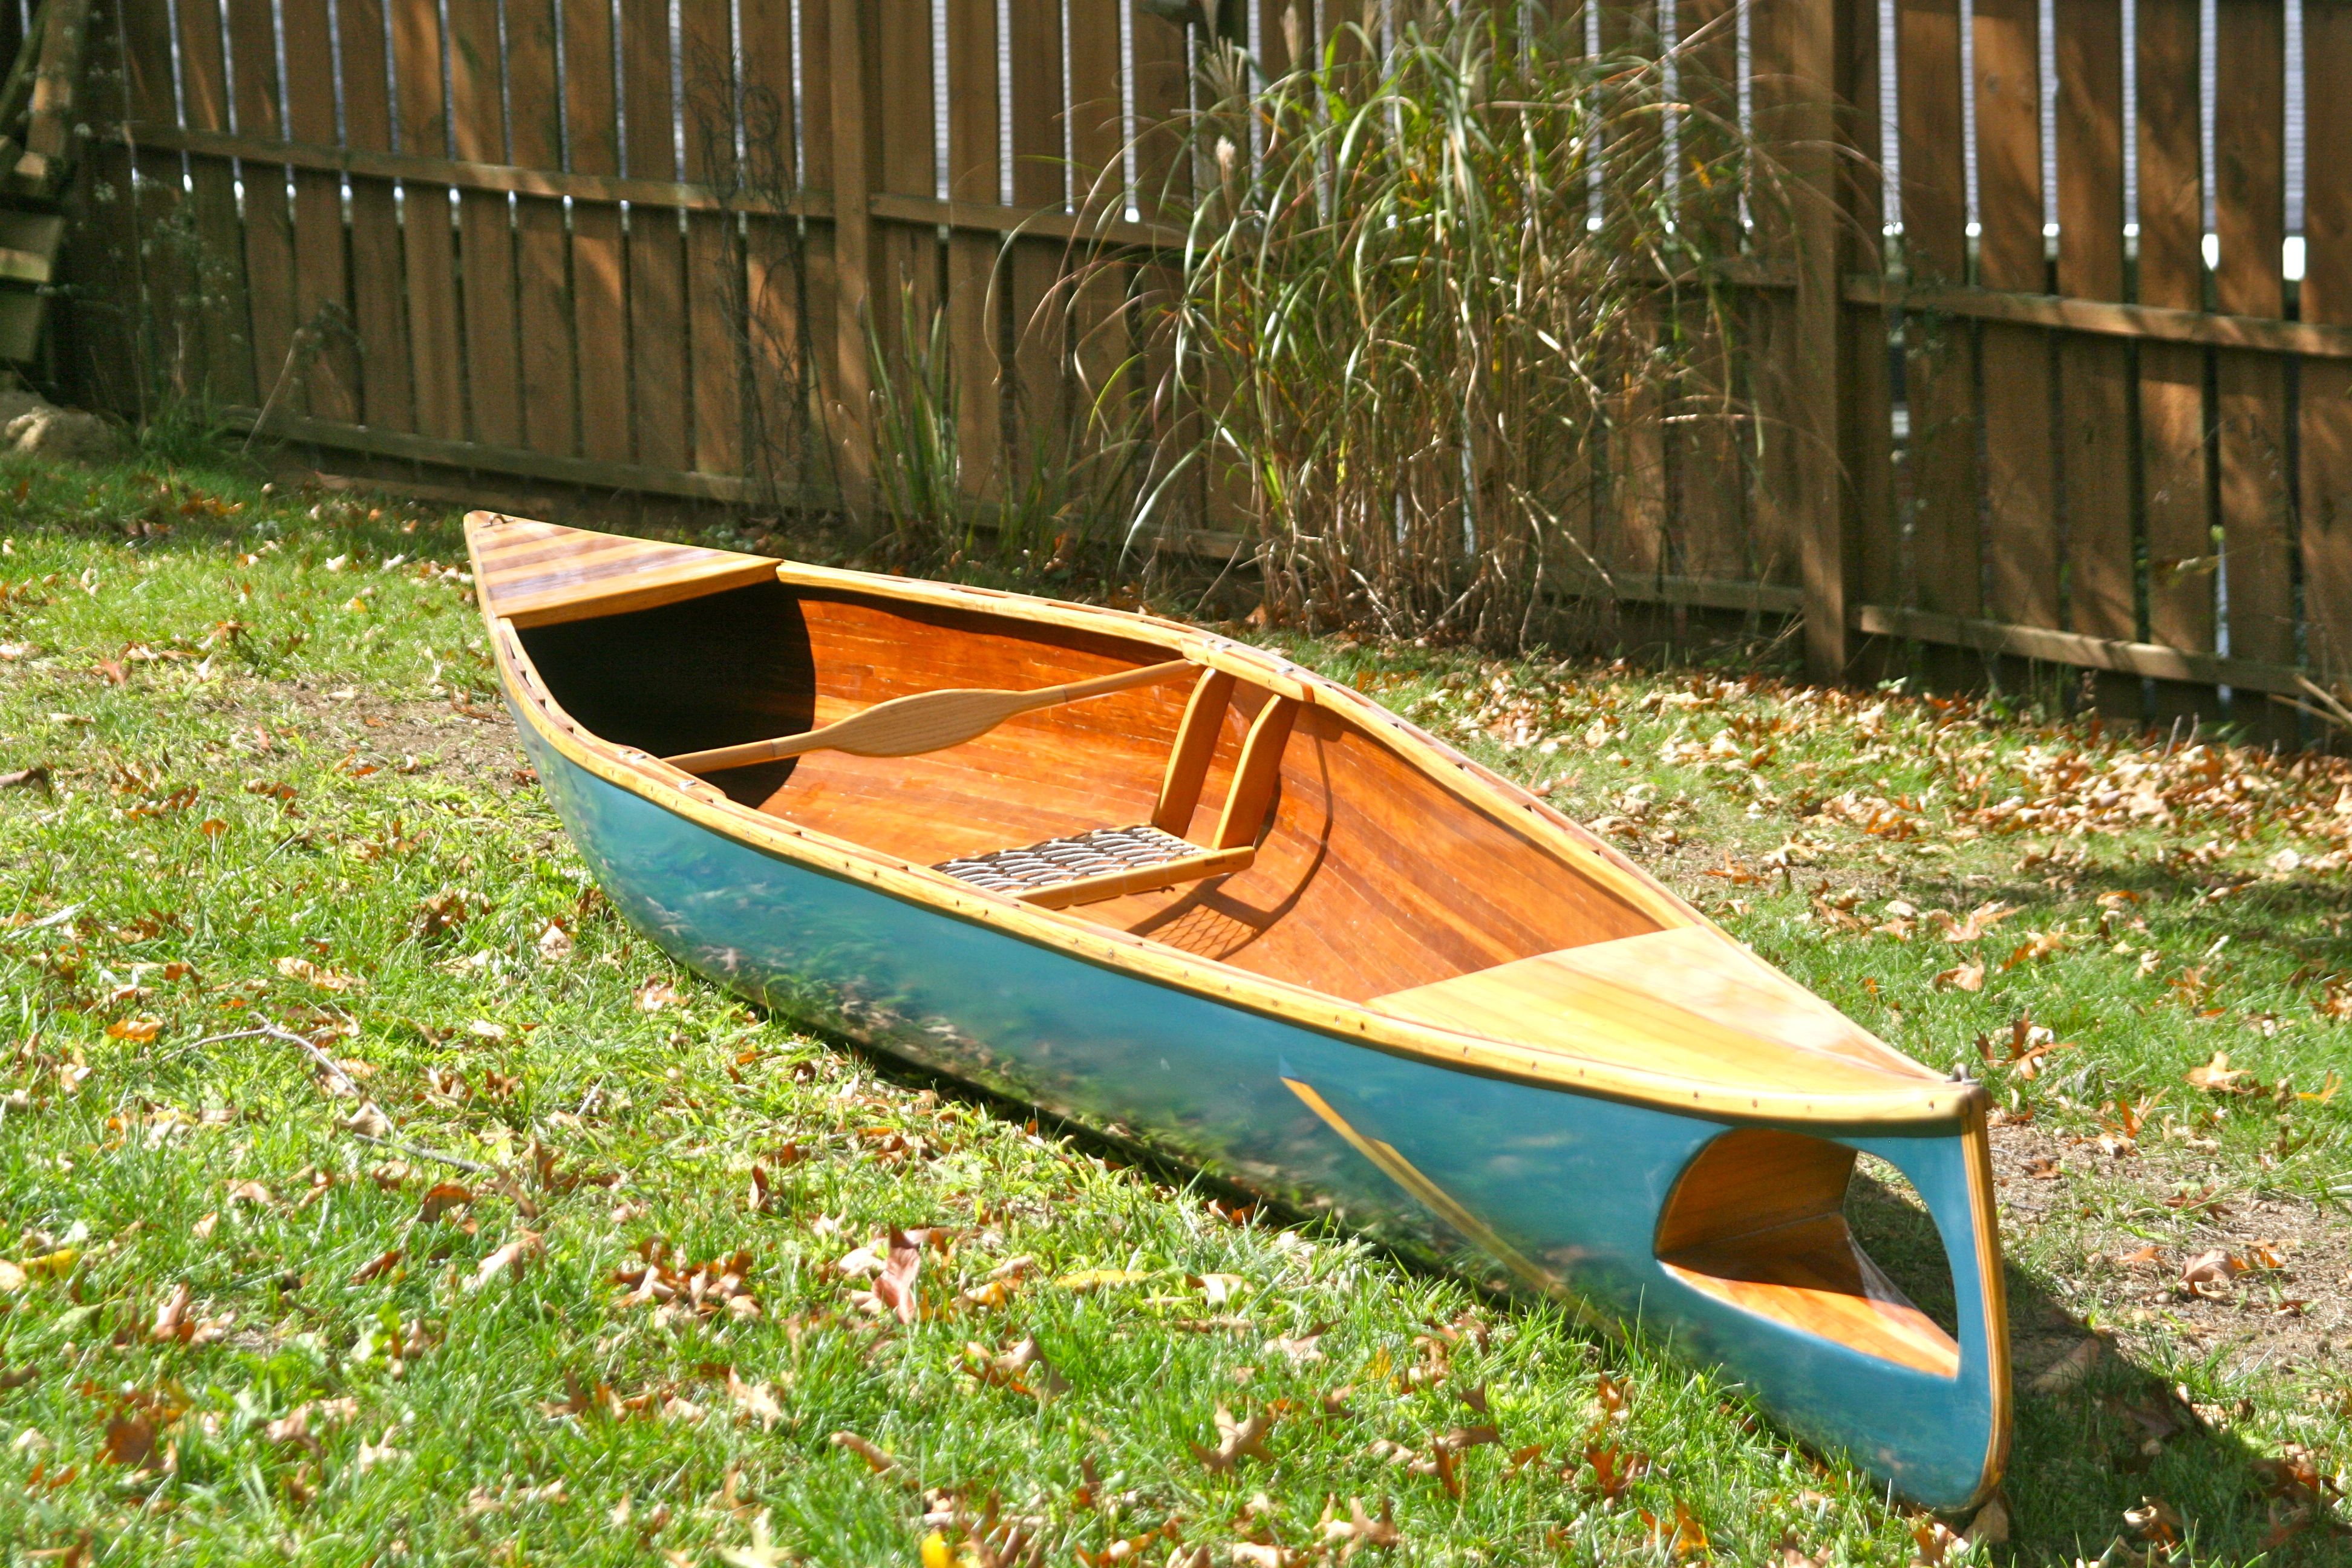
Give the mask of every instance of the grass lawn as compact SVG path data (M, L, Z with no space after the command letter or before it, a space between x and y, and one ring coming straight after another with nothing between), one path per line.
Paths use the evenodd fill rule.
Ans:
M526 773L493 690L454 516L163 468L0 471L0 1555L13 1563L1805 1563L2343 1562L2352 1119L2351 767L2116 737L1903 695L1814 692L1735 672L1519 664L1335 640L1284 642L1607 831L1774 962L1923 1061L1969 1066L1992 1086L2021 1395L2004 1541L1966 1544L1878 1495L1863 1471L1793 1448L1718 1378L1268 1212L766 1016L675 967L608 910ZM1916 1268L1901 1194L1866 1185L1856 1201L1898 1273Z

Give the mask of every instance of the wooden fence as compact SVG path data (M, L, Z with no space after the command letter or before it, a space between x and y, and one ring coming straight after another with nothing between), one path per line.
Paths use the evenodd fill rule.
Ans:
M1192 36L1130 0L112 0L121 55L120 124L101 122L73 321L55 348L58 378L123 407L164 387L299 441L437 468L743 502L824 503L871 483L868 324L887 337L902 297L944 310L957 380L963 488L983 504L1047 456L1087 385L1088 342L1170 256L1123 152L1129 135L1186 101ZM2293 40L2279 0L2223 0L2210 57L2190 0L1676 0L1668 32L1732 13L1750 64L1752 111L1789 139L1800 221L1747 259L1753 440L1675 447L1657 545L1613 581L1620 598L1801 616L1817 671L1887 670L1892 645L1940 662L2026 658L2096 670L2101 706L2147 717L2214 709L2222 688L2258 733L2291 739L2295 718L2263 697L2352 675L2352 0L2305 0ZM1268 66L1384 0L1229 0ZM1131 247L1136 265L1069 295L1057 289L1082 244ZM2290 237L2286 146L2294 133L2319 151ZM1253 523L1205 496L1190 525L1246 537ZM2305 124L2288 125L2284 80L2294 66L2317 84ZM1604 0L1610 25L1659 22L1657 0ZM1901 169L1893 211L1874 169L1891 153Z

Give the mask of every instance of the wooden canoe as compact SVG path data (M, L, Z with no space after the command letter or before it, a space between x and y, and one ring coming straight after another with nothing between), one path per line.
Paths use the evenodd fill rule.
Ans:
M1910 1061L1772 969L1577 824L1360 695L1265 652L1174 622L1013 595L834 570L474 513L467 523L478 592L524 746L576 844L618 909L683 963L778 1010L1070 1118L1465 1269L1664 1336L1733 1373L1797 1436L1851 1455L1922 1504L1968 1507L1998 1482L2009 1436L2009 1355L1982 1091ZM1923 1199L1955 1287L1947 1328L1909 1301L1853 1239L1843 1209L1858 1151L1893 1164Z

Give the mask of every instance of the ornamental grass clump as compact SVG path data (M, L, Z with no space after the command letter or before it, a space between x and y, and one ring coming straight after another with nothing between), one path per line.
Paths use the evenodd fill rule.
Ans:
M1190 481L1258 520L1268 618L1312 629L1348 627L1513 648L1540 635L1546 601L1564 590L1606 588L1627 557L1611 530L1661 531L1677 444L1708 437L1727 446L1738 409L1732 312L1717 265L1740 249L1749 216L1777 200L1774 170L1742 130L1729 76L1704 63L1729 51L1728 18L1669 47L1626 36L1594 56L1580 16L1523 20L1515 7L1402 6L1384 28L1340 27L1292 70L1268 80L1232 45L1204 49L1193 110L1177 123L1184 156L1167 161L1192 190L1186 270L1160 321L1173 379L1202 410L1200 442L1164 468L1143 516Z

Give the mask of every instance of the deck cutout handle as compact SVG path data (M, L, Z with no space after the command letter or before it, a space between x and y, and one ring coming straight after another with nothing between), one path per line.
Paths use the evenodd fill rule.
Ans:
M1944 1331L1908 1300L1853 1237L1843 1210L1856 1156L1853 1149L1816 1137L1768 1129L1729 1131L1707 1144L1684 1171L1662 1212L1654 1246L1659 1263L1679 1281L1738 1309L1865 1354L1943 1378L1958 1376L1959 1347Z

